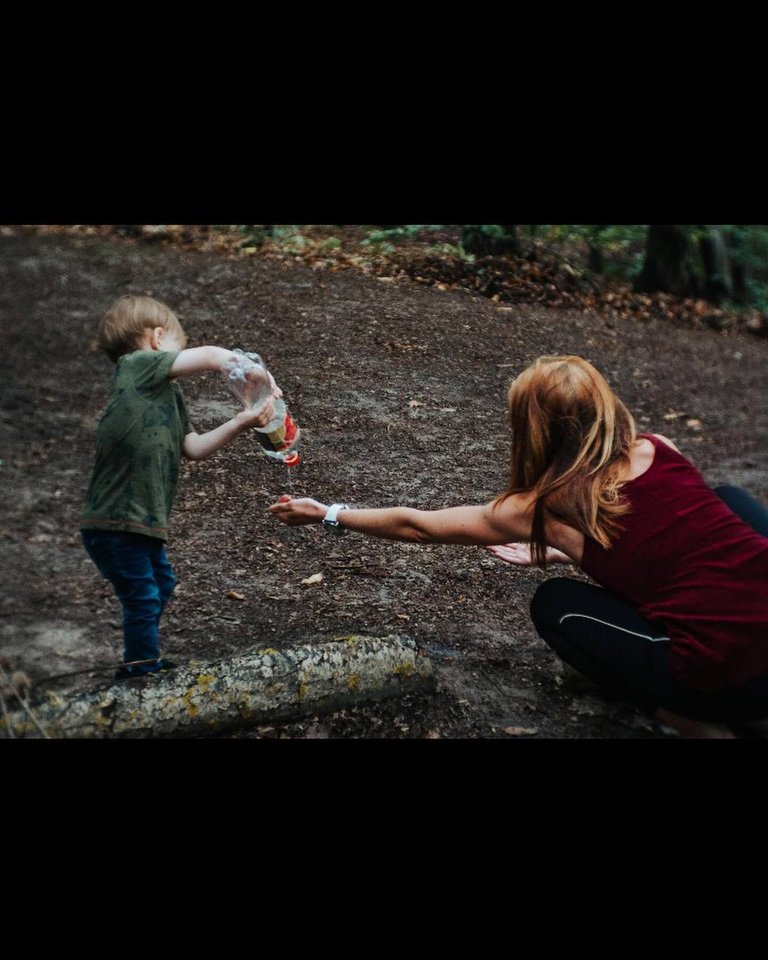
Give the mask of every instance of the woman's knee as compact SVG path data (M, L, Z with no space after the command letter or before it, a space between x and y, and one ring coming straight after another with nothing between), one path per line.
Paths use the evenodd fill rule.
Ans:
M764 537L768 537L768 511L765 506L751 494L742 488L734 485L719 485L713 489L717 496L738 516L754 530Z
M729 498L734 497L740 498L745 492L742 488L735 485L727 484L722 484L712 488L719 498L727 502Z
M547 580L539 586L530 602L530 614L535 626L549 626L558 624L562 614L567 608L568 600L572 592L572 585L579 582L570 578L560 577L555 577Z

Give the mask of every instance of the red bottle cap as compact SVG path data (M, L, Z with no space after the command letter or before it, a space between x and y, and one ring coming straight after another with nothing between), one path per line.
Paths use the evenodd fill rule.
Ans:
M288 467L292 467L298 465L300 460L300 456L298 452L294 452L287 455L283 460L284 465Z

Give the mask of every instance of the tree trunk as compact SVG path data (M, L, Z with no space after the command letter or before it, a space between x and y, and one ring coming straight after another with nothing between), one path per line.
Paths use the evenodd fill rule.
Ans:
M644 266L634 285L635 291L646 292L664 291L682 297L698 295L698 286L690 265L690 251L687 226L677 225L650 225L648 233Z
M588 268L595 273L600 274L604 273L604 255L600 239L600 235L607 225L596 225L587 237L587 241L589 253L588 258Z
M494 255L502 255L510 252L521 256L522 249L518 234L516 225L463 225L461 242L465 251L479 256Z
M505 244L504 252L511 252L517 255L521 255L522 251L521 242L518 235L517 225L502 225L502 229L506 232L507 238Z
M731 269L732 299L739 304L745 304L748 299L748 295L746 279L746 269L744 264L735 261L731 261Z
M744 229L737 226L726 226L722 228L729 257L731 276L731 297L736 303L743 304L748 301L747 274L745 259Z
M709 300L718 305L731 294L730 271L730 266L724 238L721 230L716 227L710 227L705 234L701 236L699 244L704 270L704 296Z
M68 698L47 690L47 702L31 707L37 721L51 738L148 738L214 735L228 729L272 721L295 719L305 714L332 710L343 706L433 689L434 683L431 661L418 653L414 640L397 636L367 637L357 635L281 651L267 648L255 654L216 662L192 662L169 673L111 684L108 688L75 694ZM40 738L41 734L27 714L19 711L5 718L15 737Z
M524 255L529 262L536 262L538 258L537 254L536 239L538 231L538 225L528 225L528 231L530 239L527 251Z

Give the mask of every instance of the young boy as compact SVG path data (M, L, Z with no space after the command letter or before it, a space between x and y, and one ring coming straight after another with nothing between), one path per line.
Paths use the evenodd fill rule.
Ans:
M186 336L176 316L166 305L146 296L121 296L106 313L99 326L99 345L116 365L111 398L98 427L96 460L80 525L84 546L102 575L110 580L123 607L124 663L114 677L122 679L172 668L176 665L159 657L158 630L161 614L177 582L164 548L182 455L193 460L202 460L235 439L246 428L266 425L274 416L272 397L251 410L244 410L219 427L204 434L194 432L188 420L183 394L173 378L208 371L222 371L226 362L237 357L232 351L209 345L185 350ZM273 397L282 395L273 382Z

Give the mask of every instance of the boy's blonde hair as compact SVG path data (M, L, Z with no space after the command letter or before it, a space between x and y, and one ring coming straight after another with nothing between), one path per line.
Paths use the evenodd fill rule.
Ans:
M177 333L181 339L183 347L186 343L186 336L179 321L173 312L164 304L148 296L125 295L119 298L110 308L100 322L98 332L98 343L114 363L123 355L137 350L145 330L159 327Z

